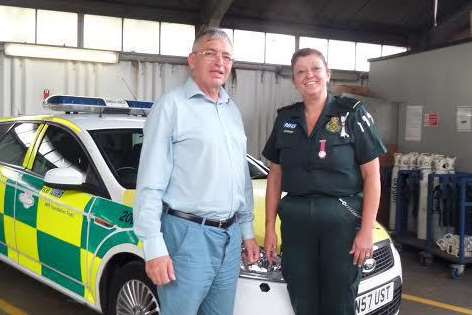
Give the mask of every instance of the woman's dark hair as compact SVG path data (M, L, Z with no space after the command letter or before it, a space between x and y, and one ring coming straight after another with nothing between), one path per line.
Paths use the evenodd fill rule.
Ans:
M328 68L327 63L325 58L322 53L318 50L311 48L304 48L297 50L292 56L291 61L292 71L295 64L299 58L311 55L315 55L319 57L323 62L327 70Z

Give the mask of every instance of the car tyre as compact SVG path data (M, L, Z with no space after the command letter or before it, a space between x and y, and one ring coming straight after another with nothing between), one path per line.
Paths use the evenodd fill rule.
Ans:
M109 292L108 300L107 315L142 315L146 314L153 315L160 315L160 310L156 287L146 275L143 262L136 262L128 263L120 268L114 273Z

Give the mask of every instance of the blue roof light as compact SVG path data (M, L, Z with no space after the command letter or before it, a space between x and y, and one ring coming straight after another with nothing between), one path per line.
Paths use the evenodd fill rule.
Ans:
M153 102L141 101L126 100L126 101L130 108L151 109L153 105Z
M62 95L53 95L49 97L44 101L49 105L63 105L67 106L72 105L99 106L106 106L106 102L103 98L89 97L82 97Z
M103 98L93 97L74 96L62 95L52 95L43 101L44 108L45 107L52 110L66 112L66 113L71 112L106 113L118 113L123 114L146 115L150 110L154 102L130 100L108 100Z

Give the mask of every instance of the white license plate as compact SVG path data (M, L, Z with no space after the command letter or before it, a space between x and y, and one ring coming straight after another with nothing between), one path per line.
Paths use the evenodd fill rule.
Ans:
M355 303L356 315L363 315L368 313L388 303L393 300L394 288L394 283L392 282L362 295L356 298Z

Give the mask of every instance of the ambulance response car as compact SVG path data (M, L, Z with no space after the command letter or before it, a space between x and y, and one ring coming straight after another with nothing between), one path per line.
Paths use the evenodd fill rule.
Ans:
M0 120L0 259L27 274L102 313L126 315L159 314L159 301L155 288L145 274L142 247L132 230L133 220L132 210L145 116L152 103L132 101L114 102L113 107L105 99L87 97L51 96L44 102L50 109L64 112L56 115L27 116ZM375 250L372 258L366 261L356 303L357 314L397 314L400 305L402 281L400 258L387 233L379 224L374 229ZM269 266L263 252L257 264L246 266L242 261L235 308L235 315L269 314L276 315L293 314L279 264ZM260 245L263 241L264 229L264 200L267 168L259 161L247 155L254 188L256 237Z

